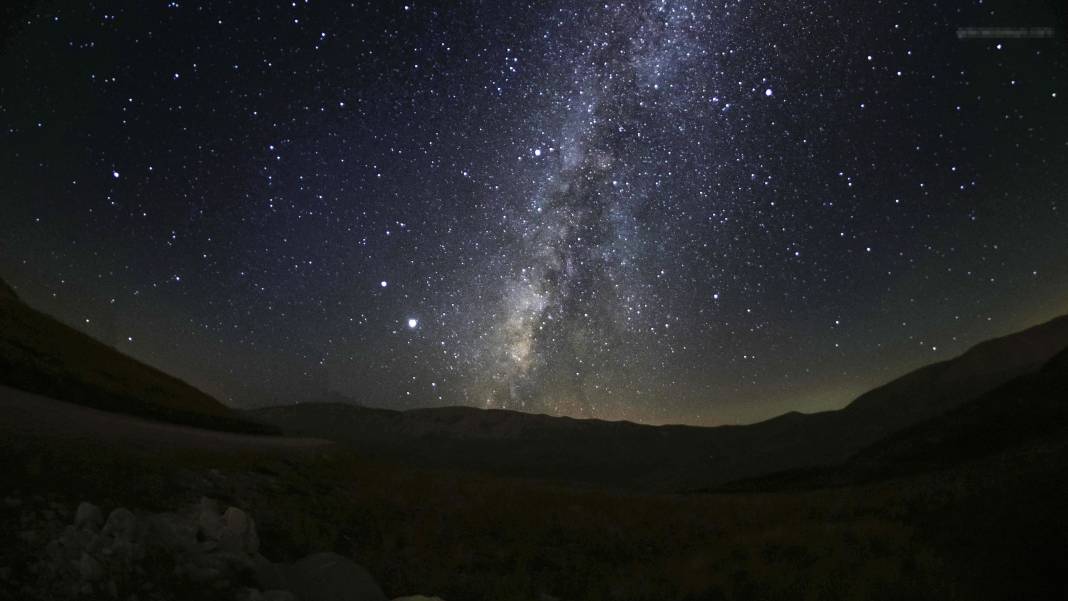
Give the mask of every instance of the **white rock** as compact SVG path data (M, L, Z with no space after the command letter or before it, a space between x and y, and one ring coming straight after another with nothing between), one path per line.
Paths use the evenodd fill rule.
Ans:
M287 579L284 570L285 566L271 562L261 555L256 555L253 559L253 572L256 582L260 588L265 591L277 589L283 589L287 587Z
M220 538L223 523L216 504L213 500L206 498L202 498L197 509L196 521L199 535L208 540L216 541Z
M306 557L285 568L285 572L290 589L303 601L388 601L377 584L365 569L346 558L335 553L317 553Z
M103 522L103 515L99 507L87 502L81 502L77 508L74 520L74 526L77 528L98 528Z
M193 582L202 583L218 578L222 572L216 568L208 567L188 566L185 570L185 572Z
M235 507L229 507L222 517L222 524L219 537L220 547L227 551L248 553L253 554L259 551L259 541L254 522L244 511Z
M102 530L102 534L113 537L117 539L132 539L136 531L136 518L131 511L120 506L111 512Z
M176 514L164 513L150 516L146 521L146 525L148 532L148 540L153 546L175 550L184 553L189 553L196 549L196 526L180 518Z
M87 553L83 552L77 564L79 574L83 580L92 581L96 581L103 577L104 573L103 567L97 560Z

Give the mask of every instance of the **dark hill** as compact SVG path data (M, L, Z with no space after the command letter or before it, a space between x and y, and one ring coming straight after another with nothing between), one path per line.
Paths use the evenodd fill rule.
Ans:
M0 301L18 300L18 296L14 290L5 282L2 280L0 280Z
M1021 376L1036 373L1068 344L1068 317L1062 317L1021 332L982 343L957 358L921 368L865 394L842 410L811 414L790 413L754 425L705 428L682 426L649 426L459 407L401 411L355 407L339 404L307 404L258 410L251 415L295 434L328 438L350 444L366 453L434 467L456 467L573 482L651 490L693 490L782 471L838 465L862 449L894 433L954 409Z
M880 473L908 473L952 466L1026 446L1061 445L1068 440L1068 349L1057 355L1040 371L1023 375L949 412L905 429L862 450L849 461L851 468Z
M975 465L1000 457L1040 455L1064 462L1068 449L1068 348L1051 358L1041 369L1014 378L949 411L899 430L861 449L846 461L834 466L787 470L729 483L720 490L777 490L841 486Z
M892 426L892 430L939 415L1022 375L1036 372L1068 346L1068 315L1011 335L981 343L955 359L926 366L861 396L842 411L873 427Z
M213 398L182 381L134 359L26 305L7 284L0 280L0 384L62 400L101 409L207 428L241 432L262 433L277 432L275 428L247 420Z

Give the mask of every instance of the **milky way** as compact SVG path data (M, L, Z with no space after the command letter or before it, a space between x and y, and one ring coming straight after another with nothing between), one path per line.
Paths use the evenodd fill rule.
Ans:
M649 143L641 137L655 127L674 127L680 115L656 96L660 86L673 87L685 57L678 54L686 45L687 28L698 25L693 14L681 15L665 4L660 7L616 5L595 16L590 38L572 63L573 87L557 109L564 119L557 144L533 149L534 157L547 163L543 182L527 205L519 209L517 242L508 250L519 273L506 279L500 339L492 342L501 348L489 405L589 415L595 414L590 393L612 384L596 379L611 363L625 362L634 350L625 344L640 330L630 316L641 305L642 274L633 267L642 263L643 221L653 218L642 210L651 202L649 180L657 176L653 170L637 172Z
M724 423L839 407L864 390L920 365L957 354L974 343L1068 311L1068 217L1063 206L1068 164L1068 52L1056 3L966 2L649 2L560 2L387 2L258 4L137 3L18 9L5 30L0 79L0 275L34 304L118 348L240 406L329 400L398 408L453 404L655 422ZM981 35L983 28L1019 27L1046 34L1000 38Z

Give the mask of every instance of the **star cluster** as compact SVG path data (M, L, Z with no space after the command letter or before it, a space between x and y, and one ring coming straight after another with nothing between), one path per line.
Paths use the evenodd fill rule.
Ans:
M957 354L973 343L1068 311L1068 120L1064 18L1053 3L1021 9L1010 2L639 1L559 2L147 3L13 8L0 57L0 270L31 302L107 342L240 406L332 400L399 408L454 404L650 422L743 423L788 411L830 409L904 370ZM958 35L963 28L1049 27L1049 36Z

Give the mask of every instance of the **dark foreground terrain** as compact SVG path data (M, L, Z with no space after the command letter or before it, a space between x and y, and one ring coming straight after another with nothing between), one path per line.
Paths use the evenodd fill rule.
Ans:
M291 561L315 551L333 550L364 565L390 596L429 591L446 599L970 599L1063 598L1066 487L1062 476L1068 464L1064 437L1034 441L963 463L860 484L840 484L824 488L666 495L584 490L441 470L427 471L366 461L354 453L333 447L310 449L128 446L103 439L68 437L53 440L48 433L4 430L0 466L6 498L0 509L0 535L7 542L0 557L7 583L37 583L27 569L39 549L22 521L27 511L62 511L67 522L79 501L88 499L108 511L121 506L146 511L175 511L205 496L241 507L256 519L263 554L273 561ZM232 598L232 590L208 588L201 598ZM36 598L21 588L8 591L9 598Z
M818 416L785 416L769 423L728 429L659 428L452 409L406 415L390 413L373 418L391 444L369 445L370 437L342 434L370 430L355 417L375 410L325 408L348 417L335 423L337 443L307 438L205 430L178 419L117 405L101 412L92 396L57 400L0 386L0 599L255 599L252 589L264 589L261 567L289 577L288 590L300 591L300 567L316 561L353 560L366 569L371 600L429 593L450 601L506 600L927 599L1057 599L1066 597L1068 512L1068 358L1061 320L981 346L957 360L924 369L858 399L853 408ZM670 451L688 445L706 461L716 453L745 470L699 472L700 478L678 479L679 467L694 464L682 454L674 466ZM802 461L751 461L727 442L742 441L755 453L763 440L776 458L814 438L808 427L825 439ZM102 385L96 371L74 364L68 390ZM898 427L875 437L861 427L881 411ZM503 456L481 458L504 438L514 438L518 448ZM397 454L400 444L456 452L431 462L429 450ZM41 336L34 343L44 356L65 356ZM323 422L291 422L297 432ZM629 461L639 475L624 479ZM540 472L532 459L551 459ZM578 470L566 464L573 449ZM653 459L639 458L646 444Z

